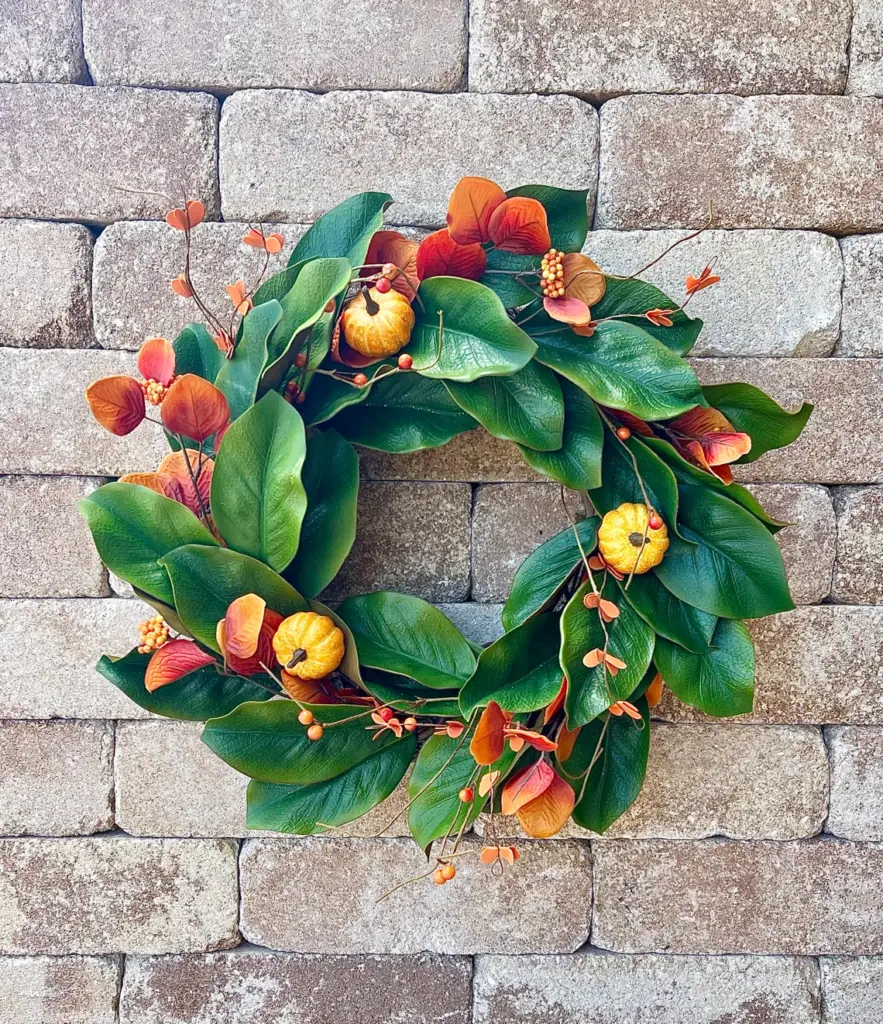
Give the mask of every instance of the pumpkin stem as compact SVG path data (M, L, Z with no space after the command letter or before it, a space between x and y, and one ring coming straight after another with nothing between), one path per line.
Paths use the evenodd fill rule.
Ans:
M370 316L375 316L380 310L380 306L371 296L368 288L363 288L363 294L365 298L366 310Z
M641 547L644 542L644 537L642 533L636 532L631 532L629 535L629 542L635 547Z
M296 648L293 652L291 657L285 667L288 671L301 662L307 659L308 655L307 651L302 648Z

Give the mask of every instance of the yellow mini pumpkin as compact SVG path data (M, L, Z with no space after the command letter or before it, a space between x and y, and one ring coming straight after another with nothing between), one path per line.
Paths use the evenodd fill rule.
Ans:
M622 573L646 573L660 563L669 545L667 527L660 517L658 526L654 528L649 525L651 514L646 505L635 503L624 503L604 516L598 532L598 545L601 555L610 566ZM645 531L648 537L644 542Z
M415 321L415 315L408 300L394 288L384 294L371 287L368 293L361 291L348 302L342 314L341 323L343 334L348 345L362 356L379 359L396 354L408 343Z
M326 676L339 666L344 656L344 635L329 617L313 612L300 612L286 618L279 627L273 638L273 647L278 661L289 674L308 680L317 680Z

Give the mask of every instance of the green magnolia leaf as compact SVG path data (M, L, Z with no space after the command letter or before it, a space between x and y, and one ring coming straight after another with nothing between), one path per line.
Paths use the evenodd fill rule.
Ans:
M228 764L251 778L270 783L307 785L324 781L340 775L373 754L396 742L391 731L385 730L378 738L374 730L365 727L371 723L364 706L302 704L289 700L272 700L262 703L244 703L224 717L208 720L202 735L203 742ZM307 728L297 720L302 708L308 709L325 728L321 741L311 741L307 736Z
M354 633L362 665L409 677L432 689L459 688L472 674L475 668L475 657L467 641L452 623L437 608L418 598L386 591L349 598L340 605L338 613Z
M270 300L254 308L242 321L239 338L232 358L225 359L216 379L215 384L225 395L230 406L231 420L235 420L254 404L258 386L267 358L267 339L282 315L282 308L278 301Z
M203 324L193 323L186 326L173 342L175 354L175 372L179 376L189 373L195 374L213 383L225 360L223 355L209 332Z
M80 502L79 508L87 522L100 557L110 571L139 589L167 604L173 604L173 594L168 575L159 560L181 545L202 545L217 547L217 541L194 514L183 505L140 485L116 482L103 485Z
M476 428L477 424L450 396L442 383L410 372L389 374L364 390L369 393L358 408L342 411L335 420L335 427L351 442L368 448L397 453L405 453L443 445L462 432Z
M151 654L140 654L134 649L122 658L114 659L105 656L96 664L97 671L141 707L152 713L176 720L201 721L225 715L245 701L268 701L273 694L245 677L224 674L209 666L187 674L174 682L163 686L151 693L145 688L144 679ZM269 677L262 677L266 684L273 685Z
M680 486L679 510L680 529L688 544L670 535L670 547L655 572L666 588L677 597L710 614L730 618L755 618L793 609L780 550L768 530L747 510L714 490L696 486Z
M462 688L460 695L460 707L463 717L468 718L477 707L496 701L504 710L519 713L534 711L546 706L555 698L561 688L562 675L558 657L560 642L557 615L545 614L530 619L506 633L482 652L479 656L475 672Z
M456 403L495 437L514 442L542 452L551 452L562 447L565 416L565 406L561 388L554 373L532 360L519 371L510 375L482 377L471 383L448 382L445 386Z
M738 431L748 433L753 441L750 452L739 459L739 463L752 463L769 451L787 446L800 436L814 408L811 404L804 403L796 412L790 413L759 389L746 383L730 383L703 387L703 391L708 404L722 412Z
M307 507L307 494L300 478L306 450L303 422L293 407L275 392L270 392L232 424L225 434L214 467L211 486L211 511L217 529L231 548L261 560L280 573L289 563L297 552L302 520Z
M306 448L306 461L303 469L302 480L307 499L307 509L300 531L300 544L296 556L283 575L308 599L320 594L335 577L349 553L355 538L359 475L358 458L352 446L332 428L309 437Z
M573 728L584 725L605 711L611 704L628 698L643 677L652 660L655 637L653 630L623 601L618 602L620 615L607 625L609 640L608 652L626 663L626 667L613 676L601 666L586 668L582 658L590 651L605 648L605 638L597 610L585 608L583 598L592 591L587 581L573 596L562 613L560 663L568 682L565 705L568 727ZM608 584L603 596L612 600L613 588Z
M331 619L334 623L344 633L345 649L343 659L338 667L338 672L353 683L360 686L363 682L360 666L358 650L354 635L347 624L335 611L316 600L310 600L309 605L310 610L314 611Z
M348 198L317 220L297 244L289 260L289 266L306 259L339 257L346 259L354 268L363 265L371 237L383 226L383 214L392 202L392 197L386 193L374 192L365 192Z
M391 705L395 710L410 714L419 713L424 716L435 716L447 718L460 718L460 710L458 701L459 693L453 689L443 691L422 686L414 680L403 676L374 669L368 669L363 677L363 683L366 689L382 703Z
M654 286L638 279L622 280L607 278L606 294L592 309L592 317L597 320L616 315L643 313L653 309L676 310L680 303L671 299ZM680 356L686 355L693 347L703 326L702 320L689 317L681 310L668 315L673 322L672 327L657 327L644 318L630 322Z
M247 793L247 824L248 828L301 835L321 834L326 828L339 826L360 817L387 798L402 780L416 750L416 736L406 733L401 740L377 751L342 774L331 779L308 785L281 785L251 780Z
M576 384L602 406L627 411L644 420L656 420L674 417L704 402L698 380L687 362L641 329L625 321L609 321L599 324L591 338L584 338L570 331L542 334L530 332L538 347L536 358Z
M307 261L300 261L289 265L281 271L273 275L261 284L253 296L253 304L256 306L268 301L276 300L281 302L285 295L289 292Z
M190 635L208 648L217 651L216 630L217 622L226 615L227 608L234 599L253 592L264 599L269 608L285 616L309 609L307 603L296 590L279 575L260 561L232 550L216 547L201 547L190 544L169 552L161 561L171 580L175 606Z
M415 369L427 377L470 383L483 376L511 374L527 365L536 351L535 343L509 318L501 301L493 292L478 282L449 277L436 277L423 281L418 294L423 305L414 305L417 318L407 351L413 356ZM439 342L440 312L443 323L441 346Z
M681 701L717 718L750 713L753 707L755 662L754 644L744 623L727 619L720 619L714 633L711 647L701 654L690 652L662 638L658 639L654 660L666 684Z
M307 426L313 426L329 421L345 408L364 402L372 389L364 387L357 387L325 374L313 375L304 404L297 406Z
M582 561L582 556L573 526L567 527L535 549L522 563L516 573L510 593L502 612L502 623L506 630L512 630L531 616L551 608L557 600L566 582ZM600 521L596 516L579 522L576 527L583 551L587 554L594 550Z
M627 602L656 633L692 651L704 652L708 647L717 622L716 617L690 605L671 594L653 572L633 576L628 586L624 582L619 584L620 593Z
M579 388L562 377L560 383L563 394L565 413L562 443L558 451L537 451L519 444L519 449L524 460L534 470L575 490L586 490L598 487L602 480L602 462L603 428L598 412L592 400Z

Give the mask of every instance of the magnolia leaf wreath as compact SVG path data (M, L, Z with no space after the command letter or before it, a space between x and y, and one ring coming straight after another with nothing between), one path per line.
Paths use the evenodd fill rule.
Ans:
M163 428L172 451L153 472L129 474L93 492L81 506L104 564L156 610L128 655L100 660L98 670L141 707L169 718L205 722L204 743L248 778L248 827L307 836L340 827L385 801L410 770L406 813L411 834L431 858L426 876L441 884L456 876L455 858L476 852L460 838L484 810L481 862L498 868L517 859L518 849L499 840L499 815L516 815L523 834L553 837L568 821L601 834L633 803L643 784L650 739L650 712L667 686L679 700L713 716L740 715L752 709L755 667L752 640L742 621L793 608L775 535L779 527L729 469L795 440L812 408L789 413L756 388L741 382L702 387L685 358L703 325L685 312L693 295L720 280L709 266L688 279L679 303L637 277L607 274L582 251L588 234L586 193L530 184L507 192L484 178L463 178L451 195L446 227L417 242L382 227L391 196L371 191L348 199L316 222L295 247L285 268L267 275L285 240L254 226L242 240L265 253L260 279L227 287L233 309L220 316L199 296L189 273L192 232L206 211L196 199L170 211L166 221L184 236L184 271L170 283L202 316L173 341L151 337L138 352L139 374L99 379L85 392L94 416L112 433L126 435L146 419ZM593 510L531 552L518 571L502 614L503 636L484 649L473 644L435 607L413 596L383 591L349 598L333 611L316 599L337 575L355 540L359 469L355 445L396 454L437 447L478 426L513 444L530 468L559 483L566 508L580 492Z

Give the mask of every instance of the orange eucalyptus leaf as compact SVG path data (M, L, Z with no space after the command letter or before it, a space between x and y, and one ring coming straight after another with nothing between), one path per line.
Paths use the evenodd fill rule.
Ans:
M451 738L456 739L460 737L465 729L465 724L459 721L453 720L446 723L445 730L446 734Z
M557 756L560 763L568 760L572 754L575 743L581 731L581 726L571 730L566 725L562 725L557 738L558 746Z
M137 361L138 370L146 380L152 379L167 387L171 382L174 376L175 362L175 353L172 345L166 338L156 337L146 340L139 350Z
M205 214L205 206L201 201L191 200L186 203L184 208L173 208L166 216L166 221L172 228L183 231L195 227L203 221Z
M198 441L203 441L219 431L230 419L230 409L226 398L222 392L212 384L195 374L185 374L174 381L166 394L161 407L161 418L166 429L175 434L180 434Z
M588 257L580 253L566 253L561 258L561 265L564 271L565 297L580 299L589 307L594 306L604 296L606 289L606 279L599 266Z
M540 796L552 783L556 773L546 761L541 760L517 772L508 779L503 788L501 803L501 810L504 815L513 815L523 806Z
M567 678L564 676L558 693L552 702L545 708L543 724L547 724L556 713L563 707L567 691Z
M470 752L479 765L490 765L499 759L504 750L505 741L504 730L507 720L500 706L492 700L482 713L470 744Z
M528 197L516 197L507 199L494 210L488 225L488 233L496 248L511 253L525 255L542 255L551 248L551 240L545 208L538 200Z
M290 698L301 703L318 704L331 704L340 702L334 694L333 687L328 677L318 680L304 680L282 669L281 674L282 686Z
M752 443L749 434L737 431L719 410L712 408L696 407L669 423L669 429L678 436L683 447L705 468L727 465L750 451Z
M132 377L120 375L104 378L94 382L86 388L85 395L91 411L96 420L111 433L120 436L127 435L137 427L145 417L145 399L139 382Z
M656 308L646 312L645 316L654 325L660 327L670 327L674 325L670 315L676 312L672 309L664 309Z
M557 748L557 744L547 737L540 733L531 730L515 727L505 729L505 734L510 740L510 746L514 740L519 740L519 745L511 748L518 751L525 742L534 749L546 752L552 751Z
M554 777L549 786L536 799L518 809L517 816L523 830L533 838L550 838L559 832L569 818L575 803L575 794L570 785L554 772Z
M226 286L225 289L230 299L238 314L243 317L254 307L251 298L246 295L246 286L244 280L239 280L233 284Z
M275 662L275 655L272 644L273 638L283 620L284 616L266 607L259 634L257 648L250 657L242 658L230 652L226 643L226 619L219 620L217 630L217 640L229 668L237 674L248 676L265 673L266 669L262 666L272 666Z
M172 291L176 294L184 298L193 298L194 292L183 273L171 280L170 285Z
M497 781L501 774L499 770L496 770L487 772L480 778L478 790L481 797L486 796Z
M182 486L171 476L161 472L147 472L125 474L119 478L119 482L142 486L182 504L186 504L185 496Z
M659 704L662 697L664 682L660 673L657 673L647 689L645 695L649 707L654 707Z
M520 854L516 847L512 846L487 846L482 848L480 855L480 861L484 864L490 864L494 863L498 860L503 860L512 866L520 858Z
M551 298L547 297L543 301L544 309L550 317L560 322L576 326L587 326L591 320L591 313L589 307L579 298Z
M196 670L213 663L214 659L208 654L201 650L197 644L191 640L178 638L167 643L153 654L145 674L145 686L148 692L153 692L163 686L167 685Z
M688 296L705 289L720 281L720 277L712 274L712 269L711 265L706 265L701 272L699 276L689 275L686 278L686 291Z
M412 282L417 283L419 277L417 269L417 259L418 243L396 231L382 230L375 233L372 237L365 260L365 265L371 273L389 262L403 272L390 278L392 287L412 301L415 291Z
M484 274L487 264L487 255L479 243L465 245L455 242L447 230L442 229L429 235L421 242L416 254L416 263L417 273L420 280L438 276L450 276L474 280L479 280Z
M158 468L158 474L170 477L180 489L182 496L175 498L196 514L200 513L200 503L197 497L197 489L203 505L207 508L209 504L211 481L215 462L210 458L203 456L200 463L200 453L195 449L189 449L173 452L165 457ZM185 460L189 460L193 477L197 482L197 488L195 489Z
M456 185L450 198L446 221L448 229L454 241L464 245L479 243L485 243L490 240L489 223L496 209L506 201L506 194L500 186L486 178L478 177L464 177Z
M256 594L250 593L236 599L228 606L225 621L225 654L245 659L252 657L256 651L263 622L266 602Z
M278 233L273 233L265 237L265 250L271 255L275 255L281 252L284 245L284 237Z

